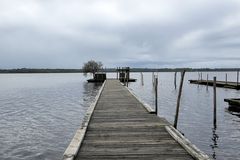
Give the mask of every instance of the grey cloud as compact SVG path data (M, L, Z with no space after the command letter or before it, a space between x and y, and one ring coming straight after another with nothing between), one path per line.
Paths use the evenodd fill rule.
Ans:
M170 2L154 0L146 1L142 0L134 1L129 1L125 0L119 1L114 0L110 2L105 0L101 1L94 0L90 1L84 1L72 0L68 1L60 0L50 0L46 1L38 0L33 1L29 0L20 1L14 0L5 0L0 2L0 68L34 67L49 68L80 68L84 62L90 59L94 59L103 62L105 66L112 67L123 65L129 65L133 67L199 67L203 64L210 67L220 66L229 67L237 67L240 56L239 54L240 48L239 29L240 21L233 17L240 17L240 3L234 0L210 1L204 0L194 1L186 0L180 1L174 0ZM214 66L210 61L215 61Z

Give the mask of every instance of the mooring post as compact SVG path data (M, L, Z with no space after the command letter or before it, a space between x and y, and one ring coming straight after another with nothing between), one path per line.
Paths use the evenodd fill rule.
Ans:
M216 109L217 105L216 100L216 77L214 77L213 82L213 101L214 109L213 122L215 129L216 127L217 118L217 114L216 111L217 113Z
M177 87L176 81L177 77L177 72L175 72L174 77L174 82L175 90Z
M158 78L159 77L155 76L155 112L157 116L158 114Z
M227 85L227 82L228 76L226 72L225 77L225 82Z
M153 71L152 73L152 85L154 86L155 79L155 75Z
M181 96L183 84L184 80L185 70L184 70L181 75L181 78L179 90L177 101L176 111L174 123L174 128L177 128L178 117L180 105Z
M198 71L198 86L199 88L200 79L200 75Z
M116 71L117 75L117 80L118 78L118 66Z
M126 75L127 79L127 87L128 87L129 75L129 71L126 71L127 77Z
M120 79L120 67L118 67L118 79Z
M239 69L237 72L237 87L239 83Z
M141 81L142 87L144 85L143 74L141 71Z
M155 74L154 71L152 77L153 75L153 87L155 90L155 82L156 82L155 78Z
M125 70L124 75L124 86L126 86L126 77L127 75Z
M202 80L202 71L200 74L201 82Z
M206 88L208 92L208 73L207 75L207 83Z
M124 83L124 76L123 67L121 68L120 69L119 77L120 81ZM121 76L120 77L120 75L121 75Z

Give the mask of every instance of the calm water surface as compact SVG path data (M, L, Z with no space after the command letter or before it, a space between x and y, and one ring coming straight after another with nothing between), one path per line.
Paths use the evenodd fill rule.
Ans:
M90 104L94 99L100 86L86 83L86 77L82 76L82 74L0 74L0 160L54 160L61 159L63 153L80 125L85 112Z
M0 74L0 160L54 160L61 159L62 155L81 123L83 117L87 109L99 90L100 86L86 83L87 78L80 74ZM212 86L206 91L206 86L200 86L188 83L187 79L197 79L197 73L186 73L182 96L178 127L179 130L198 147L211 157L221 160L225 159L232 160L240 159L240 117L238 113L234 113L227 110L228 104L223 101L224 98L234 98L240 96L240 91L229 89L217 88L217 128L213 129L213 101ZM174 89L173 81L174 77L174 73L159 73L159 116L164 117L171 123L174 121L176 102L178 91ZM151 73L144 73L144 87L140 82L140 73L134 73L130 75L139 80L135 83L131 83L129 86L138 96L154 107L154 98ZM225 73L217 72L219 73L209 73L209 79L216 75L218 80L225 80ZM228 73L229 80L236 80L236 73ZM116 78L116 74L111 73L107 76ZM203 78L207 76L204 72ZM178 85L180 77L178 74Z
M224 102L224 98L240 98L240 91L232 89L217 88L217 128L214 130L213 123L213 88L209 87L207 92L206 86L191 84L187 81L190 79L198 79L198 73L186 73L185 78L185 82L183 88L178 125L178 129L194 144L211 157L220 160L226 159L229 160L233 160L240 159L240 117L239 113L230 112L227 110L228 104ZM159 96L158 98L159 104L158 108L159 112L159 116L164 117L173 124L176 107L176 103L178 92L174 87L174 73L159 73ZM154 106L154 97L152 83L152 73L143 73L144 77L144 86L141 85L140 77L140 73L133 73L132 77L139 79L136 83L131 83L130 88L143 100L153 106ZM217 80L225 80L225 73L221 72L216 73L209 73L209 79L213 79L213 76L217 76ZM228 79L236 82L236 73L228 72ZM206 78L207 73L203 73L203 78ZM180 74L178 74L178 85L180 78Z

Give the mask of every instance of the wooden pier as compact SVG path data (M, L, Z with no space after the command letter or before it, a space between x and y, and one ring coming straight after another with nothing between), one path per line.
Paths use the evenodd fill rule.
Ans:
M161 159L176 160L200 159L202 160L209 159L209 157L203 153L193 145L176 130L164 118L160 118L154 114L149 113L150 109L145 107L145 105L125 87L118 80L106 80L103 85L93 105L91 105L85 117L82 125L77 132L69 146L65 152L63 159L66 160L111 160L153 160L163 160Z
M240 112L240 98L232 98L230 99L224 99L225 102L228 102L229 106L229 108L227 108L231 111L233 111Z
M240 84L236 82L230 82L220 81L216 81L216 86L219 87L226 88L235 89L239 90L240 88ZM202 85L206 85L213 86L213 80L189 80L190 83Z

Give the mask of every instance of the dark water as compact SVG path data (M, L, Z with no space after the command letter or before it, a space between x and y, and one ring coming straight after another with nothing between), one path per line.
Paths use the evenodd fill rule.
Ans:
M54 160L61 159L62 155L81 123L81 121L88 107L95 97L100 86L86 83L86 78L81 75L83 74L0 74L0 160Z
M232 89L217 88L217 128L214 130L213 123L213 88L209 87L207 91L205 86L191 84L186 80L193 79L198 79L198 73L186 73L181 102L180 115L179 113L178 129L185 134L186 137L194 144L211 157L220 160L226 159L231 160L240 159L240 117L239 113L230 112L227 110L228 104L224 102L224 98L240 98L240 91ZM164 117L173 124L176 107L176 102L178 91L174 87L174 73L159 73L159 99L158 97L159 104L158 108L159 112L159 116ZM143 100L153 106L154 106L154 97L152 83L152 73L144 73L144 86L141 85L140 77L140 73L134 73L131 75L139 80L135 83L131 83L130 88ZM217 76L217 80L225 80L225 73L220 72L216 73L208 73L211 80L213 76ZM228 79L236 82L236 73L228 72ZM206 73L203 73L203 78L206 78ZM180 78L180 73L178 76L178 85Z

